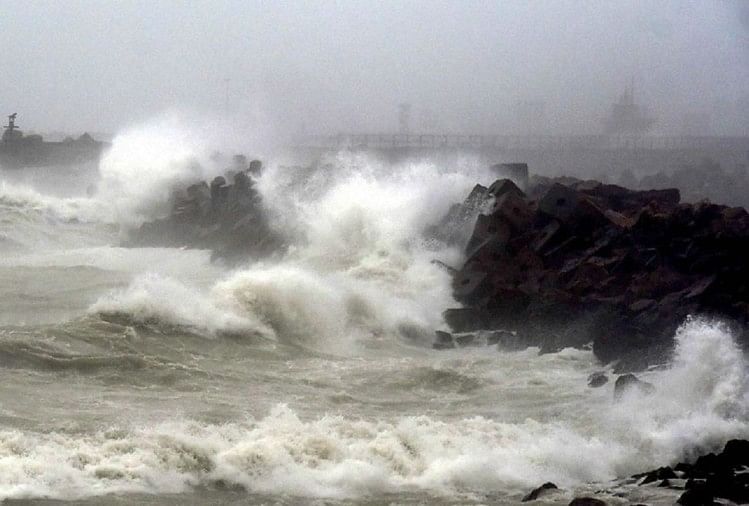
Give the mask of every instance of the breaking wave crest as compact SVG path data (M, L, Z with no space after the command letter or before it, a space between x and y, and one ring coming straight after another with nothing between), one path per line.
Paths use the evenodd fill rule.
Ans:
M113 292L102 297L89 308L89 312L110 317L120 316L135 323L146 324L156 324L163 323L172 326L179 326L211 335L223 333L268 332L262 324L251 319L249 315L242 316L225 307L221 307L200 289L187 286L173 279L152 273L139 276L125 289Z
M122 312L140 318L156 316L167 322L215 331L249 328L270 332L277 338L332 344L336 348L359 338L399 335L423 338L442 325L441 312L453 304L448 273L432 262L436 259L455 263L460 255L457 249L425 240L423 230L446 212L451 204L462 199L479 174L464 167L440 169L433 163L405 163L395 167L361 155L339 154L333 162L306 169L271 166L258 183L274 225L292 240L290 250L278 260L254 263L224 275L210 290L188 293L180 281L158 276L137 279L129 289L99 301L91 309L95 312Z
M690 318L677 330L675 354L672 365L666 370L644 376L656 386L655 394L646 396L631 392L607 414L607 421L612 429L619 432L618 437L626 441L627 433L633 429L639 438L632 441L635 450L646 456L660 456L660 460L671 461L693 457L708 450L713 450L732 437L748 437L749 430L749 375L745 356L732 337L726 326L719 322L698 318Z
M42 194L29 187L0 180L0 249L20 251L31 249L61 248L84 244L99 244L109 239L107 231L96 227L102 216L106 214L106 207L99 202L86 198L77 197L63 198Z

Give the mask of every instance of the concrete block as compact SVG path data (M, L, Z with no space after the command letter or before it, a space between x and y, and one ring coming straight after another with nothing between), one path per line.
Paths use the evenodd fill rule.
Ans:
M518 195L513 192L507 192L496 200L493 207L492 216L496 217L500 216L513 226L513 228L519 231L525 231L532 224L534 217L534 211L528 202Z
M512 192L521 197L524 198L526 197L525 193L511 180L506 178L496 180L489 188L488 191L489 195L493 196L495 199L500 197L506 193Z
M573 189L557 183L550 187L538 202L538 209L564 223L569 222L574 216L582 199L580 194Z
M529 176L528 167L527 163L501 163L492 166L491 169L497 176L510 179L516 183L520 188L524 190L528 188Z

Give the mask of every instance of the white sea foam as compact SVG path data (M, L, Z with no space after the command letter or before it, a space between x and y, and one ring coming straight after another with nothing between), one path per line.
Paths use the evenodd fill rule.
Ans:
M178 419L156 425L124 427L87 435L6 431L0 433L0 497L46 496L68 498L116 492L171 493L220 482L245 487L248 491L313 497L360 497L374 494L423 491L442 496L504 492L518 495L547 480L572 489L591 482L601 482L675 461L695 449L716 450L729 438L747 436L747 370L743 357L724 328L702 321L690 321L679 331L677 359L672 368L648 374L657 389L653 397L633 394L618 403L609 395L582 398L552 421L526 420L515 424L480 416L446 420L425 416L397 416L375 419L355 419L330 415L304 421L288 407L280 404L262 419L216 425ZM541 366L542 357L530 357L530 367ZM685 394L685 385L701 386ZM720 366L722 373L701 363Z

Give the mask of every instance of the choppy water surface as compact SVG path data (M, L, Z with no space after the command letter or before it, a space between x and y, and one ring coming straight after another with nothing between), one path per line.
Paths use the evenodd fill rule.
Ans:
M429 348L432 331L442 327L440 312L453 305L448 276L431 259L458 264L460 252L424 239L421 232L477 182L489 179L470 159L443 165L421 163L390 166L362 156L340 155L326 169L309 172L270 165L259 184L276 225L292 236L294 245L284 256L232 268L211 264L209 251L154 248L118 249L122 228L162 212L169 196L161 186L211 173L186 162L195 153L152 142L136 151L140 136L122 135L100 167L53 185L44 174L3 173L0 188L0 450L0 498L46 505L59 501L158 504L434 504L515 503L531 489L549 480L565 489L543 501L565 505L575 493L597 493L614 504L643 500L670 505L676 495L658 488L629 486L623 478L723 444L728 438L748 436L746 361L722 326L695 318L680 329L676 357L672 367L642 375L657 386L656 395L612 401L612 382L597 390L586 387L587 375L601 369L589 351L571 349L540 356L536 348L508 354L489 347L438 352Z

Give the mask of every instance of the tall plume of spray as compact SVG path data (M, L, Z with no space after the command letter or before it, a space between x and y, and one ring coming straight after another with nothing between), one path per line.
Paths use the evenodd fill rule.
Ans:
M230 164L232 155L240 153L248 153L252 156L256 156L270 147L266 133L254 125L229 121L225 118L191 111L168 111L146 122L127 128L115 137L111 147L101 160L99 171L100 179L95 197L109 207L111 214L104 218L128 227L134 226L146 220L167 214L171 191L198 181L209 180L218 175L222 175Z
M426 241L422 232L447 211L450 205L462 200L476 181L489 181L488 170L474 158L464 157L438 163L427 161L390 164L368 155L342 152L310 167L285 167L271 161L257 183L272 225L289 238L290 248L281 258L259 262L229 274L206 293L192 295L197 300L204 296L211 307L229 308L237 316L224 321L262 322L255 328L277 338L310 339L310 335L325 342L342 342L361 337L389 335L429 336L432 330L442 326L441 311L453 305L449 275L431 261L436 258L457 265L460 255L459 250ZM179 117L169 116L119 135L101 166L101 181L97 198L110 204L114 220L128 227L166 212L172 188L221 175L227 166L218 161L206 147L213 144L200 131L184 126ZM184 312L174 311L154 302L160 297L159 278L135 279L130 289L101 301L92 310L116 310L151 315L185 325ZM222 330L220 322L207 324L196 314L195 326L214 334ZM179 280L166 280L172 294Z

